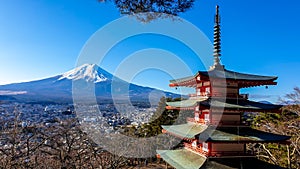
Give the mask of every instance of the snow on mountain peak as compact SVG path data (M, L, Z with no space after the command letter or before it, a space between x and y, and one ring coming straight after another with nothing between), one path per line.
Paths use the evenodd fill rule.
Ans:
M84 80L88 82L98 83L101 82L107 81L110 76L109 73L100 68L95 64L85 64L83 65L78 67L63 74L62 75L58 80L68 79L73 80Z

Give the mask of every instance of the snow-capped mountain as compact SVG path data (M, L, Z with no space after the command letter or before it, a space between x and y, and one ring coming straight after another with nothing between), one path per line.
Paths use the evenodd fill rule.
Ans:
M94 64L85 64L60 75L40 80L21 83L17 83L5 85L0 85L0 96L2 91L9 91L12 93L18 93L10 95L17 100L22 101L43 101L66 102L70 102L73 100L72 97L74 93L74 89L79 88L84 92L79 93L81 98L84 99L85 97L85 91L92 89L94 90L97 100L112 100L112 92L115 98L122 99L129 96L131 100L145 100L149 99L149 95L153 94L154 90L164 94L169 97L179 97L180 95L162 91L148 87L139 86L134 84L129 83L118 78L114 76L108 72Z
M84 80L88 82L98 83L101 82L109 80L107 79L112 79L112 75L107 72L99 67L95 64L85 64L83 65L78 67L63 74L61 76L58 80L68 79L71 80Z

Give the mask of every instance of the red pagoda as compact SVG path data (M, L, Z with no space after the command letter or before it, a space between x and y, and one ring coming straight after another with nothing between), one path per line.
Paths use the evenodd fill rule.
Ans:
M183 139L184 145L181 149L171 150L157 150L158 155L173 167L178 168L194 169L205 168L252 168L254 164L258 168L278 168L278 166L272 166L256 159L254 154L246 150L246 144L251 143L272 143L287 144L290 137L261 131L252 128L241 120L243 112L269 112L278 113L282 105L265 104L248 100L248 95L240 94L239 90L243 88L270 85L276 85L277 76L265 76L241 73L228 70L220 63L221 50L220 35L220 23L219 8L217 5L216 10L214 30L214 65L207 71L199 71L193 76L170 81L170 87L191 87L195 88L195 94L190 94L189 99L181 101L171 102L167 102L167 109L174 110L190 110L194 112L194 118L187 118L187 123L183 124L167 126L162 126L163 133L167 133Z

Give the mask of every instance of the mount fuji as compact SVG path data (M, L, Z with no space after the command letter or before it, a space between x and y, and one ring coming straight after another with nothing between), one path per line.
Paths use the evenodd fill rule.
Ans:
M66 79L73 80L84 80L87 82L91 82L95 83L104 82L112 79L113 77L111 74L97 66L96 64L85 64L83 65L78 67L63 74L57 79L59 80L57 81Z
M129 83L109 73L95 64L85 64L63 74L52 77L34 81L4 85L0 85L0 99L19 101L30 102L72 102L74 91L81 91L76 93L76 97L79 97L85 100L86 91L93 91L97 101L112 101L112 98L116 98L119 100L123 100L129 97L132 100L142 101L149 100L150 95L159 97L163 94L167 97L180 97L180 95L148 87L141 86Z

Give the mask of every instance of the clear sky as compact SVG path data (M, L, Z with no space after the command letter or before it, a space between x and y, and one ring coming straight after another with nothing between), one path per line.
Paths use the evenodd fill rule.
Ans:
M73 68L76 64L78 56L84 44L97 30L115 19L122 17L114 6L110 3L100 3L96 0L16 0L0 0L0 84L4 84L41 79L63 73ZM252 100L269 100L275 102L278 97L290 92L295 87L300 85L300 56L299 52L300 42L300 21L299 17L300 1L296 0L218 0L197 0L193 9L179 16L195 25L206 34L211 41L213 40L213 20L216 4L220 4L222 39L222 56L221 60L227 69L240 72L267 75L275 75L279 77L277 86L272 86L267 89L260 87L243 90L243 92L252 94ZM131 38L121 42L108 54L112 59L108 59L99 66L113 73L121 60L119 57L126 56L143 49L152 48L157 48L172 52L180 56L184 59L193 55L191 51L183 52L187 49L174 40L159 36L151 35L145 35ZM156 70L152 70L138 75L133 82L139 84L169 90L168 83L169 76ZM196 64L191 66L194 73L199 69L203 69L201 65Z

